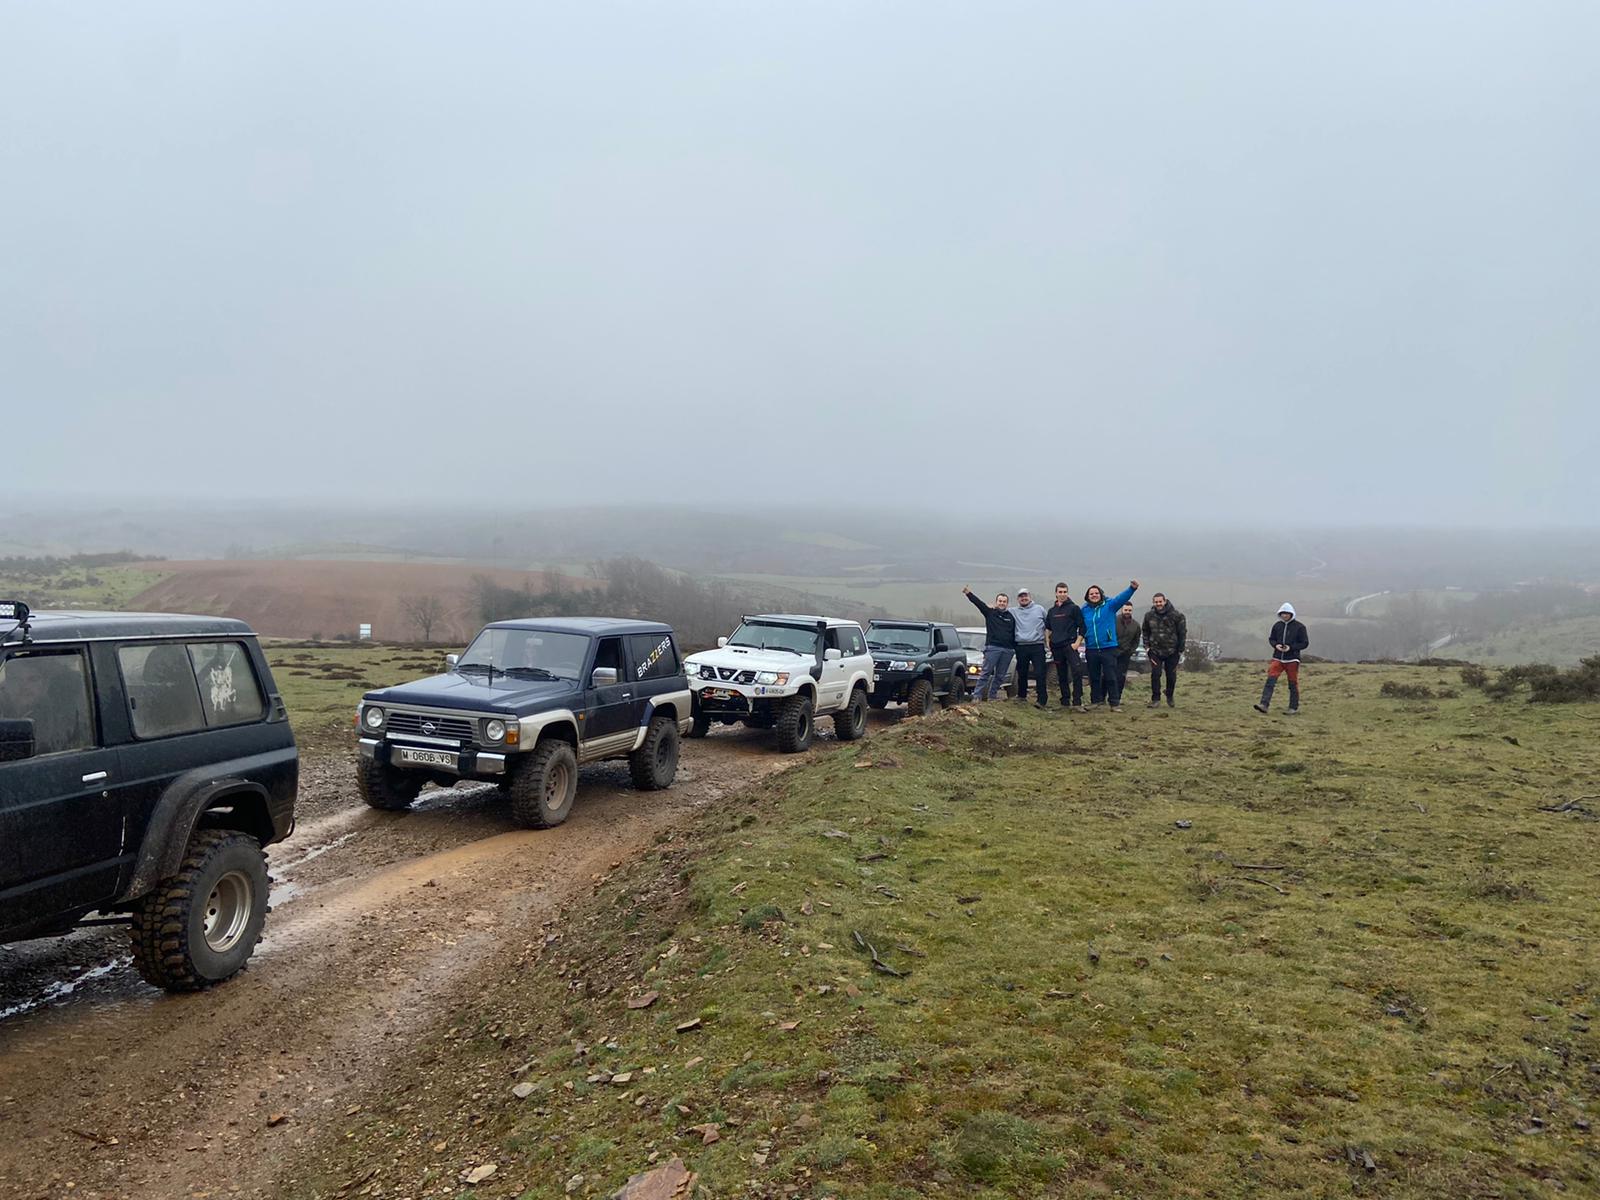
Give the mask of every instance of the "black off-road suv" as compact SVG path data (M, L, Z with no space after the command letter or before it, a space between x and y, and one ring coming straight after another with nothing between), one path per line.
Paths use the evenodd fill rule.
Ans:
M892 702L905 702L910 715L921 716L930 713L936 700L946 708L961 701L966 691L967 659L958 631L953 625L926 621L871 620L866 639L874 660L874 680L868 703L877 710Z
M148 982L171 991L199 990L229 978L245 965L260 938L269 902L264 846L286 839L293 827L299 758L284 708L253 632L241 622L219 618L117 613L37 613L11 600L0 604L0 943L65 933L95 912L95 923L128 924L136 968Z
M365 801L374 808L399 811L408 808L428 781L447 787L463 780L495 781L510 800L513 819L525 827L546 828L565 821L575 798L579 763L626 757L635 786L647 790L669 787L675 778L681 735L691 727L691 694L670 626L654 622L605 618L529 618L486 625L461 656L447 656L448 673L368 693L359 707L359 783Z

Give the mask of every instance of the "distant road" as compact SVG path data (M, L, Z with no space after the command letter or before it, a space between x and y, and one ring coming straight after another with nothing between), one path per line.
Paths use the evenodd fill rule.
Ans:
M1353 617L1358 606L1365 601L1382 596L1390 594L1390 590L1385 590L1364 595L1350 601L1345 605L1344 613L1345 617Z

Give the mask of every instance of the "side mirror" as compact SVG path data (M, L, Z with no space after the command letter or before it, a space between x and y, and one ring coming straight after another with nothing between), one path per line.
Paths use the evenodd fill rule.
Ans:
M447 673L454 673L459 663L459 655L452 653L445 655L444 659Z
M728 643L728 639L725 635L717 638L717 644L718 648L724 648Z
M594 670L591 676L591 687L598 688L612 686L618 683L619 675L617 668L602 667Z
M26 760L35 756L36 749L33 719L0 720L0 763Z
M838 661L842 659L842 652L838 647L824 649L824 661Z

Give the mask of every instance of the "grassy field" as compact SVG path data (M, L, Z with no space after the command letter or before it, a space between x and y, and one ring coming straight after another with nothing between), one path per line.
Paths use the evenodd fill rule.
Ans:
M352 730L355 706L364 692L441 672L446 647L431 648L366 644L319 646L301 643L276 643L268 641L263 647L287 708L295 735L303 750L317 750L341 744Z
M1594 791L1600 763L1594 707L1491 703L1475 692L1423 702L1379 698L1387 679L1455 691L1454 674L1426 668L1310 667L1301 717L1255 715L1258 668L1229 666L1181 681L1180 709L1077 716L998 704L907 723L827 752L728 801L645 860L596 883L595 897L548 930L529 930L518 971L491 981L414 1049L414 1064L392 1089L326 1131L326 1168L302 1194L517 1196L605 1195L648 1163L682 1155L710 1195L835 1197L1238 1196L1532 1197L1600 1194L1600 1145L1589 1125L1600 1106L1600 907L1595 903L1600 800L1546 812ZM497 1172L476 1191L456 1185L464 1168L489 1162Z
M132 598L166 578L169 573L158 563L139 563L90 568L70 567L46 578L11 576L0 570L0 597L23 599L35 608L115 610L127 608Z

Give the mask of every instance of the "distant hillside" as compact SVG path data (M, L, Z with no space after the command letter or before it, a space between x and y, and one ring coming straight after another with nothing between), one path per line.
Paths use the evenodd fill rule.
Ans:
M128 600L128 609L225 615L246 621L261 634L294 638L354 636L360 623L370 623L378 639L407 640L417 637L417 628L402 609L406 597L436 596L444 614L432 634L435 641L462 641L479 628L471 586L475 576L487 576L503 587L547 591L557 580L576 591L594 586L593 580L544 573L419 563L306 560L162 562L165 577Z
M1490 665L1505 666L1526 663L1547 663L1559 666L1574 666L1582 658L1600 654L1600 616L1584 616L1567 619L1520 625L1483 639L1451 645L1446 652L1449 656Z

